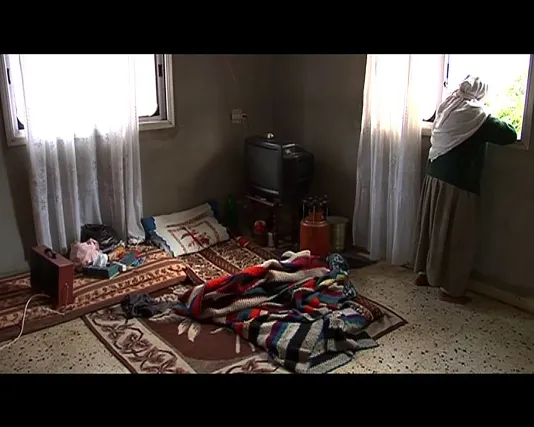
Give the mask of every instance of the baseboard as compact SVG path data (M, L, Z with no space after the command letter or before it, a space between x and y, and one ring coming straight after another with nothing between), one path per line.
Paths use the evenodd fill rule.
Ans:
M468 289L473 292L487 297L517 308L532 314L534 314L534 296L530 295L519 295L516 293L502 289L504 286L510 287L510 286L475 271L471 275L471 279ZM413 270L413 267L407 266L403 267ZM499 287L500 284L503 287Z
M347 245L344 251L341 252L342 254L350 256L355 255L371 260L368 251L359 247L350 245Z
M27 273L29 272L29 266L26 262L24 265L25 266L18 269L0 273L0 279L2 279L8 277L14 276Z
M513 306L529 313L534 314L534 296L528 296L518 295L500 288L492 284L490 279L480 273L474 272L470 281L469 290L471 291L499 301L506 304Z
M494 278L489 277L473 270L469 286L469 290L473 292L515 307L524 311L534 314L534 295L527 295L524 290L519 289ZM364 256L369 253L367 250L357 247L353 247L358 254ZM402 267L413 270L413 266L407 264ZM511 288L509 291L503 289L504 287Z

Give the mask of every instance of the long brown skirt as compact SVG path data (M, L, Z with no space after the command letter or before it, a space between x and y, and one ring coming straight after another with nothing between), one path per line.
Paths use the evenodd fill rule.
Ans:
M439 287L445 292L455 297L463 296L467 288L474 260L476 245L477 229L478 196L435 178L427 175L424 181L419 206L415 236L414 271L425 273L431 286Z

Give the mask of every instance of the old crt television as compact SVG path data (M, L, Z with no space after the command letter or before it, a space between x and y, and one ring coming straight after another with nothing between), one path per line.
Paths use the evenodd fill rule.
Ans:
M308 152L296 143L277 140L272 133L265 136L251 136L246 139L244 153L246 184L250 195L260 197L274 201L285 201L303 196L308 193L312 181L314 170L314 157L312 153Z

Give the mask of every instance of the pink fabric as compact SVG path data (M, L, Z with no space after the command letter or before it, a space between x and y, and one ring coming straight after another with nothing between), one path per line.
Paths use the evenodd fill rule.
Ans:
M99 249L99 245L97 241L93 239L89 239L88 241L84 242L76 242L71 244L70 259L74 264L76 269L92 264L96 258L101 252Z

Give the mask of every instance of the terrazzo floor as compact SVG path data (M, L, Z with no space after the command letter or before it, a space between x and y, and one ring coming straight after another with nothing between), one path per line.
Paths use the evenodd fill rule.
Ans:
M470 304L461 306L439 301L437 288L416 288L412 283L413 275L409 270L384 264L376 265L353 271L351 275L359 291L371 298L388 306L406 319L408 324L381 338L379 347L359 353L353 361L338 369L334 373L534 373L534 316L493 300L474 294ZM81 320L77 319L58 326L24 336L12 346L0 351L0 373L128 373L127 369L111 354L89 330Z

